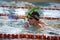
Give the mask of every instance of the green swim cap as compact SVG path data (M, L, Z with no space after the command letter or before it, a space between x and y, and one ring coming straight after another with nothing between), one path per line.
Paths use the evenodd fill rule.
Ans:
M33 8L28 11L26 16L28 16L26 17L30 16L30 13L31 15L33 11L38 10L39 10L40 7L35 7Z
M30 15L32 17L37 20L41 19L40 18L40 16L38 12L37 11L33 11Z

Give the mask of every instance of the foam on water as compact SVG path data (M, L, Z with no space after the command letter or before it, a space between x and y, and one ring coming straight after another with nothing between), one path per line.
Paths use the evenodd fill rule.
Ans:
M5 34L3 33L10 34L21 34L19 33L26 34L28 33L33 34L44 34L48 36L51 35L49 36L54 35L60 35L60 29L54 29L52 27L49 29L53 29L52 30L47 29L50 27L49 25L46 30L46 28L42 29L46 31L41 32L43 31L41 30L42 31L36 31L38 30L33 27L26 29L24 27L24 19L13 20L9 19L5 20L7 19L0 19L0 33ZM48 30L48 34L47 32ZM33 31L32 32L32 30L33 30ZM53 32L53 33L52 34L52 32Z

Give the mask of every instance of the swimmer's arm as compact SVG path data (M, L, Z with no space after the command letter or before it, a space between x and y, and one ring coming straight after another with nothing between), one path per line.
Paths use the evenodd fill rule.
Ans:
M51 26L56 29L56 28L60 28L60 26L52 25L46 23L42 20L40 20L42 25L45 26Z
M49 25L42 20L40 20L40 24L44 25L42 26L46 26Z

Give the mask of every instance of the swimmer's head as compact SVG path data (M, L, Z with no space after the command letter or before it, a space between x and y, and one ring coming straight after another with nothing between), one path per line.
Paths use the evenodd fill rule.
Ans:
M29 24L32 25L36 25L34 24L39 23L39 18L40 16L38 12L37 11L33 11L28 17Z
M38 12L37 11L33 11L30 15L30 17L33 17L34 19L39 20L39 16L40 16Z

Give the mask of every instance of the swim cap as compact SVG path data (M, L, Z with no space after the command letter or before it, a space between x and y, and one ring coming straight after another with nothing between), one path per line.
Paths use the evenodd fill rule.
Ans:
M41 19L39 18L40 16L38 12L37 11L33 11L30 15L32 17L36 19L37 20Z
M40 16L38 12L36 11L42 8L40 7L33 7L35 8L30 9L27 14L27 17L30 16L36 19L37 20L39 20L39 16Z
M28 16L26 17L30 16L31 13L36 10L39 10L39 7L35 7L31 9L27 12L26 16Z

